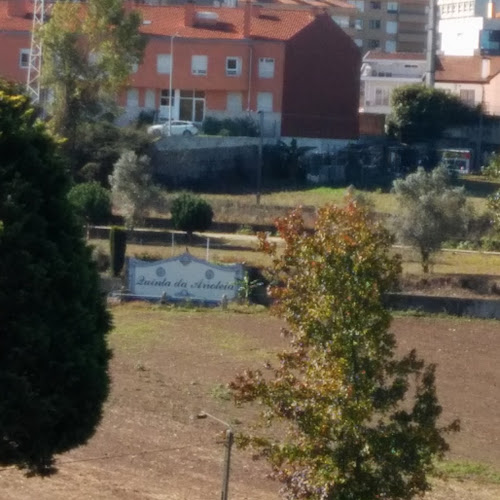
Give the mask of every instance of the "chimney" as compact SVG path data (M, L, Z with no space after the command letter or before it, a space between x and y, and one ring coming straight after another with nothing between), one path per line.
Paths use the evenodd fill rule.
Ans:
M253 13L252 11L253 17L258 18L261 16L261 12L262 6L258 4L253 4L252 7Z
M194 26L195 18L195 5L193 0L187 0L184 11L184 24L186 27L190 27Z
M481 78L483 79L487 79L490 75L490 59L488 58L483 58L481 61Z
M243 32L244 38L250 38L251 21L252 5L250 0L247 0L244 5L244 21Z
M25 17L28 13L28 7L27 0L8 0L8 4L7 11L9 17Z
M496 9L495 4L493 0L489 0L489 1L487 5L487 18L491 19L496 17Z

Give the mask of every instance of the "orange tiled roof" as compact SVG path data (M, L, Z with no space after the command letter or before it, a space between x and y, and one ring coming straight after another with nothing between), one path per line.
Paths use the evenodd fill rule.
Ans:
M144 21L152 21L142 26L141 31L146 34L157 35L175 35L188 38L217 39L244 39L244 8L230 8L196 7L195 12L210 12L218 14L218 22L213 26L203 26L198 23L191 27L184 25L184 6L141 6L137 9L141 12ZM311 12L304 10L287 10L266 8L260 9L261 15L257 17L252 15L251 20L250 37L255 38L277 40L288 40L312 22L314 18Z
M184 21L185 6L155 6L144 5L135 7L142 15L144 23L140 29L143 34L165 36L174 35L186 38L215 39L244 39L244 8L206 7L197 6L194 12L212 12L218 15L217 23L212 26L202 25L198 23L193 26L185 26ZM288 40L312 22L315 16L308 10L289 10L266 8L260 10L260 16L251 16L250 38L274 40ZM8 1L0 0L0 30L29 31L32 25L31 18L9 17L7 11Z
M436 69L435 78L436 82L477 82L479 83L487 81L500 72L500 56L483 57L475 54L475 56L438 56L436 59ZM485 78L482 77L482 59L490 59L490 67L489 76Z
M425 60L426 58L425 53L400 52L388 53L376 51L368 51L362 60L412 60L416 61Z
M32 27L32 20L27 17L10 17L8 14L8 1L4 0L0 2L0 31L30 31Z

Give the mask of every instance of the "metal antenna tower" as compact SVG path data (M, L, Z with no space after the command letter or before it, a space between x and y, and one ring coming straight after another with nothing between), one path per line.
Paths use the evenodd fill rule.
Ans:
M45 0L34 0L33 15L33 20L31 36L31 42L27 80L27 91L33 103L40 103L41 97L41 80L42 58L42 43L39 36L39 29L43 26L45 18Z

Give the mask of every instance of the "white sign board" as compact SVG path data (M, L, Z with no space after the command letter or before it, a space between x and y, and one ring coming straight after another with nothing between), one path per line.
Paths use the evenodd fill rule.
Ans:
M164 260L152 262L144 261L132 258L128 259L128 285L131 295L149 299L160 299L164 294L169 301L190 300L208 302L220 302L224 294L229 300L236 299L239 287L237 281L243 277L243 268L241 264L229 265L216 265L194 257L190 253L185 253L176 257Z

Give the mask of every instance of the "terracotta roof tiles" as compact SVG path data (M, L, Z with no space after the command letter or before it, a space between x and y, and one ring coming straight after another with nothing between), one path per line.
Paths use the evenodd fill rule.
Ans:
M457 82L470 83L477 82L479 83L487 81L500 72L500 57L484 57L478 55L474 56L438 56L436 59L436 69L435 78L436 82ZM489 60L490 66L488 74L484 79L482 76L482 60Z
M179 37L207 39L244 39L244 8L230 8L196 7L194 12L208 12L217 14L218 18L217 22L212 26L197 22L194 26L185 26L184 19L185 6L153 6L144 5L135 7L141 14L145 23L141 26L141 32L148 35L165 36L175 35ZM308 10L294 10L272 9L267 7L260 10L260 17L252 13L250 28L250 37L258 39L279 40L286 40L290 39L314 20L314 15ZM32 22L29 17L9 17L7 12L8 2L0 0L0 31L31 31Z
M32 19L28 17L12 17L8 15L8 1L4 0L5 1L0 1L0 31L30 31L32 27Z
M224 8L196 7L195 12L210 12L218 15L218 22L213 26L208 26L197 23L193 26L184 26L184 6L142 6L138 8L142 15L144 20L152 23L142 26L141 31L146 34L157 35L172 35L176 33L178 37L212 39L244 39L244 9L238 8ZM250 37L278 40L288 40L313 21L314 17L309 11L297 10L282 10L265 8L260 10L261 13L259 17L252 15L251 22Z

